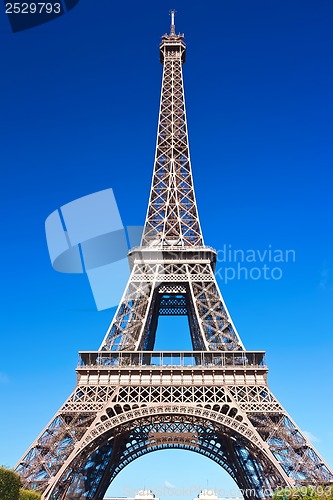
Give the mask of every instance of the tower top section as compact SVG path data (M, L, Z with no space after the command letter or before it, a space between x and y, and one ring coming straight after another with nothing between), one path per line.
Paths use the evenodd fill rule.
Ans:
M185 62L186 46L183 40L184 38L184 34L176 34L175 25L175 9L170 11L171 20L170 29L170 33L162 35L162 41L160 45L160 60L163 65L166 59L180 59L183 64Z
M184 34L176 34L175 27L175 11L171 11L170 33L162 36L162 41L160 45L160 53L163 70L162 86L154 170L149 204L141 243L141 247L151 250L171 248L200 247L204 246L196 203L191 168L188 139L186 113L182 71L182 65L185 60L186 45L183 40Z

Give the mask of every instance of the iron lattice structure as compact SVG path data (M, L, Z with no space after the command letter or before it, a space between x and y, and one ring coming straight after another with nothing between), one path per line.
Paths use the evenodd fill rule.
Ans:
M130 462L147 453L166 448L188 449L204 455L220 464L252 498L266 498L276 487L333 482L333 473L268 388L264 353L246 351L228 313L214 276L216 254L213 249L204 245L196 205L190 162L182 72L186 49L182 34L176 36L173 13L170 34L163 36L160 48L163 76L155 163L149 204L140 247L130 250L131 276L117 311L98 352L80 352L77 386L66 402L32 445L16 467L25 486L42 491L44 500L87 499L101 500L114 477ZM153 351L159 315L187 315L194 351L178 352L163 352Z

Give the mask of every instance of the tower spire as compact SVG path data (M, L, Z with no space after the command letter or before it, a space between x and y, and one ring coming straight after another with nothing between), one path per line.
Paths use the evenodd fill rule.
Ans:
M167 246L200 246L204 245L196 204L193 183L189 149L185 103L182 69L182 65L185 61L186 47L183 34L175 35L175 11L171 10L171 19L170 34L163 35L160 47L160 59L163 65L163 72L157 142L153 177L149 204L141 245L146 246L162 247Z
M171 19L170 32L170 36L175 36L175 15L176 11L174 9L170 11Z

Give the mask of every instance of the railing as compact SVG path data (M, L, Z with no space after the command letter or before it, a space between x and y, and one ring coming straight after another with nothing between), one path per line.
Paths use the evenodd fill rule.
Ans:
M237 367L264 367L264 351L164 351L82 351L79 354L79 367L136 367L206 367L226 368Z
M158 244L154 245L152 244L151 246L147 245L132 247L129 252L132 253L137 253L156 250L159 251L183 251L187 252L200 251L204 251L206 250L210 252L216 253L216 251L213 247L206 245L196 245L191 246L179 245L174 245Z
M164 245L161 244L157 245L132 247L129 251L128 256L133 265L134 260L154 260L158 259L169 260L186 260L190 259L199 260L205 259L211 262L215 268L216 258L216 250L209 246L200 246Z

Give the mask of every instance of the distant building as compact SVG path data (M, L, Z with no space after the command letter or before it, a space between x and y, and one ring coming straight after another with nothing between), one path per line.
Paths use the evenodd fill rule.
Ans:
M151 499L160 500L154 496L156 495L151 491L153 490L143 489L141 490L139 490L137 494L136 494L134 498L137 500L153 500Z
M159 500L151 490L145 489L141 489L143 490L139 490L135 496L136 497L129 498L131 497L104 497L104 500Z
M224 497L220 498L218 497L213 489L204 489L198 494L199 495L192 500L239 500L243 500L243 497Z

